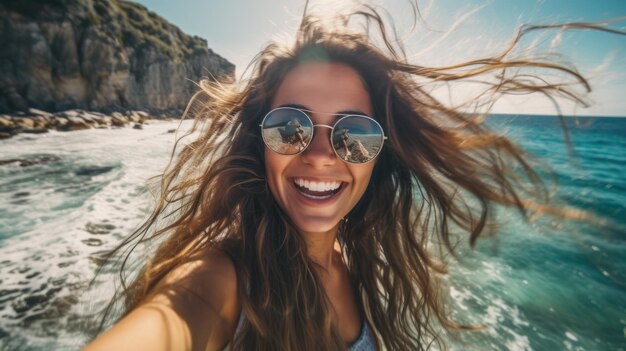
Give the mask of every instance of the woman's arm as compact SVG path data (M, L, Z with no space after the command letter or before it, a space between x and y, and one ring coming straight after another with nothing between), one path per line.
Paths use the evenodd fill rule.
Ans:
M149 298L86 348L87 351L105 350L219 350L231 339L237 325L241 307L237 298L236 272L233 264L229 257L216 249L206 252L193 261L183 264L172 271L157 285Z

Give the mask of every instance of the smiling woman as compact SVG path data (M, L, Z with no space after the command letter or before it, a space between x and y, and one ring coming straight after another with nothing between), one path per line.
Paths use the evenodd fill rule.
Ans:
M340 111L358 111L362 115L372 115L373 110L369 95L358 73L347 65L323 62L312 62L299 65L291 70L284 78L271 102L271 108L298 105L311 112L310 117L316 127L311 140L305 150L296 155L282 155L269 148L265 148L265 167L268 186L278 205L291 220L297 229L313 239L312 243L322 247L313 248L309 246L310 254L319 251L324 252L323 247L333 247L336 236L328 233L336 233L341 220L346 217L364 193L368 185L375 163L351 164L337 157L331 142L331 130L319 126L334 126L339 116L346 116ZM323 259L325 268L332 256L327 255Z
M294 45L286 47L272 43L260 54L250 81L242 87L205 82L186 112L194 121L194 140L184 147L162 178L160 196L152 216L111 255L139 242L156 241L160 246L133 282L123 289L105 312L109 313L120 297L125 297L125 310L117 324L89 345L87 349L220 350L226 347L238 350L424 350L435 344L446 347L440 336L444 330L471 328L450 322L443 304L440 276L446 270L440 259L457 243L453 231L469 236L471 244L486 230L494 204L514 207L527 216L549 211L565 216L569 213L548 207L546 190L521 151L507 139L492 132L475 117L443 106L428 94L421 82L473 79L492 71L501 81L485 81L495 95L533 91L579 99L569 88L525 73L524 69L543 68L571 75L585 86L586 82L575 70L548 62L539 62L508 57L510 49L498 56L443 68L429 68L408 64L399 42L388 37L383 20L375 9L365 5L350 12L323 19L305 11ZM377 36L354 28L378 28ZM516 67L517 75L504 74L509 67ZM382 38L382 45L375 46L374 38ZM359 18L363 27L352 25Z

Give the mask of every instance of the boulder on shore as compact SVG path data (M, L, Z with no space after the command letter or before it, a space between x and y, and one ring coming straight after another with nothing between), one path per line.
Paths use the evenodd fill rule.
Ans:
M42 114L34 116L26 116L23 114L13 116L9 115L0 115L0 139L7 139L19 133L41 134L46 133L51 129L55 129L62 132L81 130L93 128L109 128L111 127L120 128L128 126L132 122L133 129L143 129L144 123L152 118L150 115L142 111L126 111L125 115L119 112L115 112L110 115L106 115L99 112L91 112L80 110L67 110L44 116L48 113L41 110Z

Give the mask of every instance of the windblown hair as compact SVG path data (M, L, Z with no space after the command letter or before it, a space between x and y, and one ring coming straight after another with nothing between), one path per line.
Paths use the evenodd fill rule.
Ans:
M547 188L531 165L530 157L506 138L486 128L477 114L466 114L437 102L426 90L429 82L480 80L488 75L497 79L483 79L488 104L501 95L540 92L552 98L564 97L585 103L569 84L561 83L569 77L581 88L589 90L587 82L575 69L546 61L514 58L512 49L526 32L541 28L524 27L508 48L498 55L447 67L429 68L409 63L398 40L391 36L378 9L363 5L358 10L329 22L305 12L292 47L270 44L259 54L247 85L203 81L184 114L195 121L189 134L196 138L175 155L162 177L156 207L149 219L111 254L141 242L157 241L160 246L138 276L116 296L126 298L126 313L138 306L165 275L206 248L216 248L227 254L235 264L239 297L246 319L230 346L237 350L339 350L347 348L331 320L331 308L304 242L288 216L277 205L266 182L263 144L259 126L284 76L301 62L323 61L348 65L358 72L367 87L373 107L373 116L382 126L388 138L377 160L366 192L341 225L339 238L357 299L380 347L392 350L426 350L434 343L446 348L439 335L446 329L468 328L448 319L439 277L446 271L445 256L453 251L460 234L468 236L471 244L488 230L496 204L516 208L526 217L549 210ZM523 73L538 68L562 73L559 83ZM371 31L376 29L382 45L373 43Z

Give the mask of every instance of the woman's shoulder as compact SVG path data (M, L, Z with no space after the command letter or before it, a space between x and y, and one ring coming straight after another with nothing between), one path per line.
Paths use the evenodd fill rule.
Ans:
M217 248L212 247L203 249L192 255L170 272L171 278L178 278L186 276L190 276L195 277L199 275L203 276L208 273L216 279L224 280L224 282L236 283L237 275L234 263L230 257L223 251Z
M165 287L171 285L180 286L190 293L196 295L204 300L212 306L220 310L228 310L231 304L236 303L238 294L237 279L237 273L234 262L226 253L216 248L207 248L192 256L183 263L180 264L169 273L166 276L159 285ZM161 290L157 287L156 291Z
M203 344L207 343L207 349L220 349L234 334L240 316L241 306L238 297L237 270L234 263L230 257L221 250L213 248L203 250L175 268L156 286L155 293L174 296L171 306L185 319L193 333L195 328L196 333L202 334L210 330L207 340L203 338ZM174 294L167 294L173 290Z

